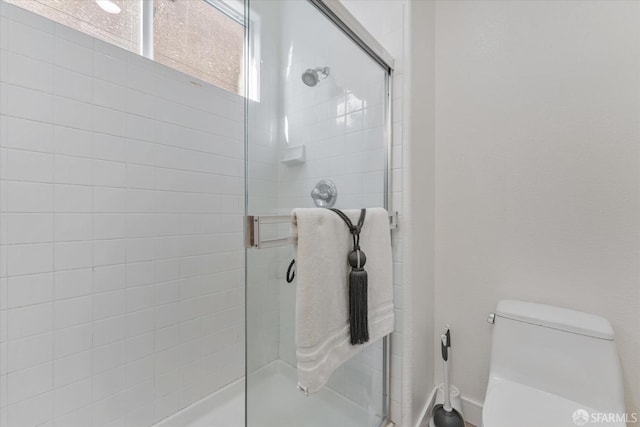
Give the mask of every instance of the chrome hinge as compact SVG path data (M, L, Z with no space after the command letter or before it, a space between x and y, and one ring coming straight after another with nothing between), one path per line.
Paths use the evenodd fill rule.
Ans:
M392 230L397 230L399 226L398 225L399 221L398 220L398 216L399 216L397 211L393 211L393 212L389 214L389 218L390 228Z

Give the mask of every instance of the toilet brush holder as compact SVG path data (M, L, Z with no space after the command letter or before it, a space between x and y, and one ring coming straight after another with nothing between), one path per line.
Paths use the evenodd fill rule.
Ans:
M450 385L450 394L451 404L453 408L457 410L462 415L462 404L460 392L457 387ZM436 399L435 404L444 404L444 384L440 383L438 387L436 394Z
M450 386L450 394L451 404L454 409L459 412L460 416L464 416L462 410L462 404L460 392L458 388L454 386ZM435 401L433 406L440 405L444 404L444 384L442 383L438 385L436 393ZM433 422L433 418L430 416L429 427L435 427Z
M430 419L430 426L437 427L465 427L465 423L461 408L460 391L456 388L451 386L449 371L449 364L451 345L451 336L448 324L445 331L441 336L441 350L443 362L443 373L444 383L437 388L442 390L443 404L437 404L433 407ZM456 399L458 403L454 403Z

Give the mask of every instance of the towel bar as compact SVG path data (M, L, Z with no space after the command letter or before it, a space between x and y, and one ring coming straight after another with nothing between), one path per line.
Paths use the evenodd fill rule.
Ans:
M259 249L283 246L294 243L294 238L290 236L286 237L271 239L261 239L261 226L269 224L288 224L291 220L291 215L268 215L256 216L250 215L245 217L246 225L246 247ZM398 230L398 212L395 211L389 215L389 220L390 230Z

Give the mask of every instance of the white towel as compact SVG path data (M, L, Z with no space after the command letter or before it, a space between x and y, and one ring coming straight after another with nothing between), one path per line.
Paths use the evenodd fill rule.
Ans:
M381 208L367 208L359 245L367 258L365 269L368 274L368 306L369 342L362 345L350 345L348 301L348 277L350 269L347 263L347 256L352 249L352 238L347 225L336 213L327 209L313 208L309 209L295 209L292 213L292 235L297 238L296 277L296 344L298 387L307 394L316 392L326 384L334 370L368 345L393 331L394 324L391 245L388 212ZM353 224L357 224L361 210L344 210Z

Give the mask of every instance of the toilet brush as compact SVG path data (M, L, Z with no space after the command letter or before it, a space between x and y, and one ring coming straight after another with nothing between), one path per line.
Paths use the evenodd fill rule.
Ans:
M462 416L451 404L449 377L449 371L448 362L451 344L449 328L441 336L441 348L443 360L444 374L444 403L435 406L433 412L432 422L435 427L465 427L465 423Z

